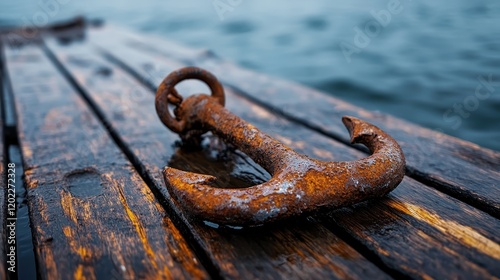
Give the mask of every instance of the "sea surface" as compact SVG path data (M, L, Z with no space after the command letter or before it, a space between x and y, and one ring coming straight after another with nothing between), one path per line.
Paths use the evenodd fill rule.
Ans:
M96 18L145 32L156 33L191 46L211 49L220 57L235 61L243 66L310 86L365 108L390 114L452 135L500 152L500 0L465 1L403 0L355 0L347 1L325 0L308 1L288 0L196 0L168 1L164 0L120 1L116 0L96 1L56 0L16 1L2 0L0 4L0 26L27 24L41 25L79 15Z

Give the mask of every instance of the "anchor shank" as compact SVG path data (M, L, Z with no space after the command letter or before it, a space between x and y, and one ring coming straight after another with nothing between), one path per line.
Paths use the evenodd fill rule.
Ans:
M238 148L259 164L272 175L285 167L290 159L296 159L304 156L297 153L258 129L256 127L230 112L214 99L206 95L195 95L188 98L183 103L180 110L190 116L187 123L193 123L205 130L209 130L224 140Z

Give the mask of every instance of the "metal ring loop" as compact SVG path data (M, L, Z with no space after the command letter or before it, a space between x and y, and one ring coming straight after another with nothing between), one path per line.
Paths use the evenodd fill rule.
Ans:
M225 103L225 97L223 88L221 84L215 76L206 70L196 67L184 67L169 74L162 82L158 88L155 99L155 104L157 113L163 123L171 130L177 133L182 132L185 126L185 121L172 116L169 111L168 104L172 104L178 107L182 102L182 97L175 89L175 85L184 80L189 79L195 79L200 80L207 84L211 91L211 96L217 100L223 107Z

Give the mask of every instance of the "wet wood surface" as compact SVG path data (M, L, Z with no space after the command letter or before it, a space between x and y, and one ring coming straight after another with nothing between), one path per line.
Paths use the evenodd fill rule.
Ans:
M26 45L20 48L6 46L5 51L6 66L12 85L18 116L18 125L25 175L38 271L42 279L93 278L102 278L107 275L117 278L204 278L208 276L185 240L147 186L112 140L105 128L39 46Z
M132 33L116 27L87 29L76 41L45 35L43 43L5 49L6 62L18 112L18 130L23 157L38 273L44 278L105 278L109 275L124 278L175 278L281 279L336 278L344 279L401 278L406 277L418 279L441 278L500 279L500 222L498 218L499 153L381 114L374 114L310 89L245 70L215 57L210 52L181 46L159 37ZM214 72L226 85L226 107L232 112L299 152L318 159L336 161L359 159L366 156L364 152L346 144L348 135L340 120L342 114L358 116L380 126L400 142L408 159L408 172L400 186L384 198L325 213L318 213L257 228L231 228L193 219L185 214L166 189L160 171L166 164L179 169L218 176L218 187L238 186L245 187L266 181L270 175L245 155L208 135L198 151L179 146L179 137L162 125L154 110L154 91L162 79L171 71L186 65L200 66ZM209 92L202 83L189 81L176 87L181 94ZM451 157L450 161L437 165L445 157Z
M350 115L367 119L387 132L399 142L405 154L407 162L407 174L420 181L456 197L495 216L500 218L500 190L497 186L500 176L500 154L473 144L408 122L385 114L368 111L318 91L276 78L246 70L234 64L215 57L210 51L195 49L179 46L157 36L145 36L112 26L101 30L101 43L111 42L160 56L168 57L207 69L216 75L225 85L235 89L238 94L270 109L274 112L314 130L345 143L349 143L349 138L340 120L343 115Z
M225 160L217 160L217 155L205 157L204 153L217 152L217 142L210 143L205 151L196 152L182 151L173 144L179 140L178 136L165 128L156 115L154 107L154 93L143 86L122 69L106 61L90 43L76 44L60 47L56 41L48 41L48 47L75 80L78 85L102 112L105 120L118 134L143 169L152 179L154 186L165 198L174 212L183 215L166 191L160 171L167 164L174 167L222 176L221 180L222 188L232 183L250 185L268 179L268 173L253 164L246 164L250 160L240 154L231 153L224 155ZM181 218L191 230L200 247L205 251L210 261L222 277L237 278L306 278L312 275L321 278L386 278L386 274L319 222L311 222L304 218L286 224L248 230L214 229L201 222L191 221L187 218ZM237 105L241 100L228 92L228 105L232 108L236 106L249 113L247 103Z
M407 177L400 186L385 199L304 219L309 224L316 223L315 232L319 229L318 225L325 226L332 232L348 238L371 259L380 259L384 269L394 276L402 275L416 278L461 277L490 278L500 273L497 265L500 259L500 239L496 234L500 229L499 221L483 212ZM110 41L103 42L90 34L87 41L111 50L115 60L106 58L88 43L61 46L54 40L48 40L48 47L76 81L79 86L94 102L96 107L101 108L105 118L123 139L146 170L154 170L167 164L181 169L220 176L226 172L209 169L203 160L180 150L172 156L167 147L160 147L159 143L166 142L158 135L167 134L173 143L178 136L166 130L155 115L153 105L155 85L159 84L164 75L159 73L167 73L186 65L181 62L117 45ZM231 89L226 89L228 109L301 153L324 160L350 160L363 157L363 153L276 115L271 111L238 96ZM236 178L220 178L221 187L237 181L265 181L268 177L248 159L241 160L239 155L236 160L226 160L224 168ZM178 87L179 92L190 93L207 92L200 83L187 83ZM136 130L148 122L147 138ZM171 200L161 181L157 186L167 199ZM129 78L131 74L145 82L147 88ZM266 259L257 255L253 262L258 263ZM215 258L215 262L227 263L228 259ZM296 242L297 252L305 249ZM127 107L133 108L140 113L128 112ZM262 228L263 232L276 229ZM125 91L134 92L126 96ZM146 147L155 146L154 151ZM208 247L213 255L213 247Z

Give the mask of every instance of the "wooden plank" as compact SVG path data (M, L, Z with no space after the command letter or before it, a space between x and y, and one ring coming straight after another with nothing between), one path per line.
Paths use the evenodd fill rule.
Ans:
M5 48L6 63L13 90L18 116L19 139L25 165L25 174L38 269L42 279L99 278L208 278L207 274L181 235L147 186L112 140L102 125L40 48L35 45L26 45L19 49L9 46Z
M109 41L115 41L132 48L196 65L211 71L225 84L235 88L239 94L324 134L348 144L349 139L340 120L343 115L350 115L369 120L386 131L399 142L406 155L408 175L464 201L487 212L496 217L500 217L500 190L497 186L500 175L500 153L479 146L408 122L385 114L368 111L318 91L291 82L246 70L231 63L214 57L209 51L184 48L177 46L171 49L164 46L173 44L157 36L146 36L121 30L115 27L108 27L101 30L101 35Z
M106 61L85 43L74 43L66 47L51 41L46 44L57 58L76 80L77 84L84 90L100 109L112 128L117 131L124 143L138 160L145 173L149 174L157 187L164 195L169 206L187 223L199 245L213 262L223 277L236 278L278 278L289 279L317 277L322 278L387 278L384 273L325 227L317 223L312 223L303 218L286 224L286 226L276 225L252 230L232 231L225 229L215 229L183 217L178 205L174 204L164 186L160 171L167 164L180 168L204 172L216 175L224 181L236 179L239 184L248 179L254 182L267 179L264 171L254 165L250 165L239 154L227 153L223 161L212 158L210 163L203 155L204 151L208 153L214 149L197 152L183 151L172 145L179 137L168 131L161 123L155 113L154 106L154 94L122 70ZM230 107L238 106L231 94Z
M356 213L348 209L333 212L325 216L321 215L317 218L335 231L340 231L351 237L383 262L387 266L401 274L417 278L426 276L435 277L451 276L490 277L500 274L497 264L500 259L500 239L496 234L500 228L500 221L474 208L425 186L410 178L405 178L402 184L385 200L362 204L355 207ZM300 152L325 160L349 160L364 156L360 152L274 115L261 107L235 96L231 90L227 90L227 107L233 112ZM132 84L122 72L88 51L72 52L76 47L66 49L51 42L50 47L70 70L105 113L125 105L116 102L122 92L116 85L128 84L128 88L140 88L138 84ZM125 115L117 113L107 115L111 123L116 122L116 128L123 137L125 142L137 153L137 157L147 165L149 161L154 160L153 166L163 165L171 155L155 154L143 147L152 145L152 135L147 137L149 141L128 136L132 128L148 120L149 126L160 125L153 111L153 97L146 94L141 94L140 102L131 102L136 110L143 113L138 117L128 113L123 120L115 120L114 115ZM159 84L164 75L183 65L163 57L144 53L109 42L108 48L140 77L152 85ZM92 73L96 73L98 69L112 69L112 74L100 83ZM179 85L180 92L203 92L203 88ZM89 39L103 46L102 41L96 40L91 33ZM76 57L86 63L72 62ZM155 152L160 151L160 146L155 146ZM170 136L170 143L175 137Z

